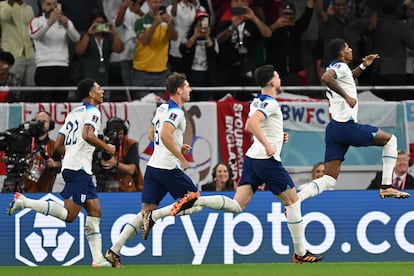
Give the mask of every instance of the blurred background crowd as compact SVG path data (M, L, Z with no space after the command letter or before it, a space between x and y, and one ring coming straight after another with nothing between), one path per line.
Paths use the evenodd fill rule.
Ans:
M193 87L224 86L255 86L252 76L253 69L262 64L272 64L280 74L283 86L320 86L319 77L330 60L327 45L330 40L337 37L345 39L353 50L354 61L351 67L358 66L367 53L379 53L381 58L368 68L359 80L359 85L388 85L395 86L414 85L414 0L200 0L8 0L0 2L0 86L74 86L83 78L93 78L103 86L165 87L165 76L171 71L186 72ZM14 91L1 100L11 102L65 102L70 100L67 92L51 89L35 93ZM414 93L404 90L393 89L374 92L379 97L385 100L399 100L414 99ZM192 96L193 101L217 100L224 95L196 88ZM300 90L292 92L322 99L324 93ZM143 99L149 93L143 89L131 94L131 100ZM110 101L127 101L123 93L111 93ZM238 100L251 100L241 94ZM157 91L158 96L163 97L163 91Z

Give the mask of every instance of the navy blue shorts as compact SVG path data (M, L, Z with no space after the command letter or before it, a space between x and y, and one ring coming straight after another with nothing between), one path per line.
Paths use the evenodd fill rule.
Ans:
M345 155L350 146L360 147L364 147L371 146L376 134L378 131L378 127L373 126L364 124L358 124L353 121L343 122L339 122L332 120L328 123L326 130L325 137L325 163L334 160L338 160L345 161Z
M268 159L253 159L246 156L244 160L243 167L243 172L240 180L238 186L251 185L254 192L256 191L258 187L265 183L271 192L275 195L277 195L289 188L295 187L293 181L288 173L283 166L282 163L276 160L272 157Z
M186 193L191 192L197 192L198 190L194 184L189 176L184 173L181 169L161 169L147 166L144 177L144 182L142 194L142 202L145 203L155 204L159 205L160 201L164 198L168 192L175 200L183 197Z
M65 186L63 190L60 194L64 199L70 199L74 201L77 205L83 206L87 199L92 199L97 198L97 194L95 186L92 180L92 175L87 174L85 171L81 170L76 171L65 169L62 173L63 178L65 182Z

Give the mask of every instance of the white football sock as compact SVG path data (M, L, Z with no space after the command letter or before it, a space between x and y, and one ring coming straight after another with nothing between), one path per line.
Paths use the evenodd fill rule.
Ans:
M102 253L102 236L100 232L100 219L99 217L95 217L87 216L86 222L85 225L85 232L89 245L92 256L93 263L94 262L100 262L104 260L105 260Z
M391 185L392 183L392 176L394 168L396 164L397 154L398 156L397 143L397 139L393 134L391 138L385 146L384 144L382 155L383 168L382 173L382 180L381 184L386 185Z
M306 200L306 199L314 197L322 193L323 191L328 190L332 190L335 188L336 180L332 177L328 175L325 175L320 178L314 180L309 183L303 190L298 193L299 199L302 201Z
M238 202L225 196L220 195L216 195L214 196L202 196L197 199L193 206L203 206L211 209L218 210L222 210L227 212L238 213L242 212L242 210Z
M57 218L63 221L65 221L67 217L68 213L66 209L64 207L53 201L48 201L36 200L25 197L23 200L23 207L28 208L45 215L49 215Z
M306 249L304 245L304 233L303 222L301 212L301 201L299 200L293 204L289 206L285 206L286 210L287 225L290 232L294 247L294 252L298 255L303 257L306 253Z
M118 255L120 255L120 251L122 247L126 242L134 237L141 229L143 224L142 221L142 216L140 211L130 222L126 223L116 242L112 245L111 250L117 254Z

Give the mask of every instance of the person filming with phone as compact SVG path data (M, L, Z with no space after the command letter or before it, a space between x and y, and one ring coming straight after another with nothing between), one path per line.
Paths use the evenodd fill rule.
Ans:
M150 11L135 22L135 31L137 35L137 42L133 64L133 86L147 86L164 87L168 72L168 54L170 43L170 39L174 41L178 39L178 33L172 20L172 16L166 12L166 8L163 4L163 0L146 0ZM134 91L131 94L132 99L136 100L146 96L148 92L144 91ZM157 95L162 98L164 94L165 88L159 91L155 91Z
M79 60L75 70L75 82L78 82L83 79L88 78L94 79L103 86L109 86L109 59L112 52L119 53L123 51L124 46L114 26L108 22L105 14L98 12L92 16L92 22L87 32L83 34L81 39L75 44L75 53L79 56Z
M212 34L212 31L209 22L209 14L204 11L198 11L194 17L194 21L189 30L185 39L182 40L179 49L183 57L183 72L188 76L189 80L194 86L203 87L209 86L210 84L212 69L214 65L212 64L219 51L218 46L218 42ZM196 90L192 92L191 101L207 101L211 99L208 91Z
M73 85L71 78L71 71L69 65L69 41L75 42L80 40L80 34L75 28L71 20L63 14L61 6L56 0L41 0L42 15L30 21L30 35L34 42L36 51L35 56L36 63L35 82L36 86L69 86ZM67 102L67 92L56 90L45 90L30 98L36 98L36 101L43 102L48 102L52 100L56 102Z

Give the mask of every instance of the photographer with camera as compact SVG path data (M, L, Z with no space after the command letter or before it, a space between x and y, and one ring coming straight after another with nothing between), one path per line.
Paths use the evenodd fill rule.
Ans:
M40 136L36 137L32 137L32 141L29 167L25 174L22 177L23 188L19 192L40 192L44 193L51 192L58 172L60 172L61 166L61 156L55 149L55 141L49 138L48 132L54 130L55 124L50 113L46 111L38 111L34 120L42 125L43 130Z
M107 143L115 145L117 150L115 156L112 156L99 149L95 150L94 155L93 168L93 172L96 177L97 186L97 190L103 192L129 192L142 191L143 183L143 177L139 167L139 163L138 142L135 140L128 137L128 127L123 120L117 117L113 117L107 121L106 127L104 130L104 138Z

